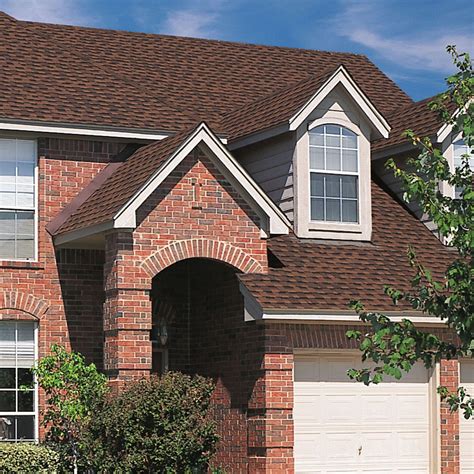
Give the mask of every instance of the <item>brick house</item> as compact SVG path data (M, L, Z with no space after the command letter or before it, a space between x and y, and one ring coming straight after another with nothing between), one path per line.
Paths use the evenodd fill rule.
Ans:
M410 272L405 254L410 243L433 272L442 272L452 257L416 207L402 204L400 186L384 168L385 159L394 156L402 166L413 149L400 135L407 127L434 138L454 166L464 145L439 123L424 101L414 102L364 56L35 23L20 21L0 12L0 437L5 440L36 439L40 436L38 413L42 401L36 392L19 393L34 359L47 353L51 343L57 342L82 353L108 375L112 385L172 369L214 377L217 383L213 409L222 439L214 463L230 472L377 472L381 465L390 473L472 472L474 427L448 411L435 394L438 383L452 387L474 383L474 365L467 361L443 361L431 371L417 366L406 378L367 388L347 380L346 369L360 365L357 347L344 336L346 331L359 325L347 302L360 298L368 309L385 311L395 319L408 316L419 325L451 338L441 323L403 307L394 307L382 292L384 283L406 288Z

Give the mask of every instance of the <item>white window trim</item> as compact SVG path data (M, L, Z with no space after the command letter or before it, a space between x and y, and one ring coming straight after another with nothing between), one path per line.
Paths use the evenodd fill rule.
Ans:
M0 417L15 416L31 416L33 413L34 419L34 440L28 440L25 442L38 442L39 438L39 397L38 384L35 376L33 377L34 391L34 399L33 412L7 412L0 412ZM36 364L38 360L38 323L33 321L10 321L8 320L4 322L14 322L18 324L34 324L34 364ZM16 439L14 440L1 440L0 443L15 443L22 442ZM16 364L14 368L17 368Z
M298 237L337 240L350 240L369 241L371 237L372 222L371 209L371 182L370 159L370 143L361 129L355 124L345 119L333 117L322 117L311 122L302 130L297 138L294 160L295 180L295 230ZM357 135L358 139L358 215L359 223L315 221L310 220L310 185L309 130L318 126L332 124L346 128ZM343 172L348 175L352 173Z
M39 192L39 168L38 145L38 141L35 139L29 139L9 137L5 137L0 135L0 139L17 140L31 141L34 142L35 168L34 166L34 209L25 209L15 208L15 210L34 211L34 257L29 259L13 258L0 258L0 262L20 262L24 263L28 262L35 263L39 261L39 222L39 198L38 200ZM0 207L0 210L10 210L10 208L6 208Z
M317 228L326 227L331 227L334 225L336 230L341 225L359 225L361 221L360 202L360 154L360 145L359 147L360 138L358 134L356 134L357 146L355 151L357 152L357 166L358 172L330 170L319 170L311 168L311 161L309 158L309 172L308 176L309 182L309 205L310 209L309 226ZM352 198L349 200L355 200L357 204L357 223L339 221L313 220L311 217L312 206L311 201L312 197L311 192L311 174L313 173L323 175L352 176L357 178L357 198ZM329 121L324 125L335 125L351 131L348 127L343 127ZM308 127L308 133L316 127L313 122ZM312 145L308 142L308 153ZM321 148L326 149L326 144ZM342 218L342 212L341 214L341 220Z

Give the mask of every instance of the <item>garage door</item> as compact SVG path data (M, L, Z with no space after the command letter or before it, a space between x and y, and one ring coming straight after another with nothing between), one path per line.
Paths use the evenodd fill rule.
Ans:
M461 414L460 425L460 454L461 474L474 474L474 420L465 420ZM470 395L474 395L474 361L462 361L460 365L460 385L467 389L467 391Z
M360 355L296 356L294 373L295 387L294 425L295 429L295 466L297 472L324 473L429 473L430 443L430 405L428 371L421 365L417 366L400 382L386 382L370 387L349 380L346 374L347 369L361 367Z

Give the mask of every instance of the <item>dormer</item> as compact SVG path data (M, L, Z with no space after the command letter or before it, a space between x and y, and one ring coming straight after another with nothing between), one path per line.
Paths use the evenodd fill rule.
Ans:
M327 239L369 241L371 237L372 228L371 207L371 157L370 142L374 139L388 136L389 130L388 124L358 87L343 67L340 67L322 88L316 93L293 119L291 126L296 132L296 143L294 155L295 217L294 221L295 231L299 237Z
M338 66L293 85L231 113L224 118L222 126L230 135L229 146L238 158L293 222L295 232L298 237L308 238L369 241L371 237L371 141L388 137L390 127L384 118L358 86L343 66Z

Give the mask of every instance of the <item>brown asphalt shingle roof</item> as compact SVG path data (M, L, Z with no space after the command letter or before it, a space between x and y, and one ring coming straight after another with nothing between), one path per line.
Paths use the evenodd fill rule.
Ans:
M333 66L319 74L306 78L298 83L289 85L289 86L270 95L245 105L241 108L225 115L221 123L221 127L226 133L230 141L267 129L277 126L286 122L300 109L304 106L311 96L317 92L336 70L338 66Z
M343 64L364 92L385 117L394 109L412 102L408 96L363 55L327 52L128 32L36 23L14 20L0 13L0 118L6 119L174 131L190 127L204 119L217 131L216 126L225 114L280 90Z
M387 148L399 145L407 142L407 138L403 136L404 132L409 129L414 131L420 137L433 137L443 125L438 112L432 111L429 107L429 103L433 101L436 95L411 104L405 105L394 111L386 117L392 127L388 139L382 139L372 142L372 151L376 151ZM448 109L454 114L455 108L452 104L448 104Z
M106 222L112 218L134 195L175 151L180 147L183 142L193 131L189 130L150 144L138 150L133 154L73 213L55 233L56 235Z
M383 294L383 285L388 284L400 289L409 289L409 279L414 274L408 264L407 249L409 244L413 246L421 260L437 276L452 260L454 253L443 245L423 224L400 205L377 184L372 183L372 199L373 233L371 243L324 241L299 239L293 234L271 238L269 242L269 250L283 263L283 268L270 268L268 275L248 274L238 275L241 280L265 310L320 311L348 310L349 300L361 300L367 309L386 311L401 309L393 306L390 299Z

